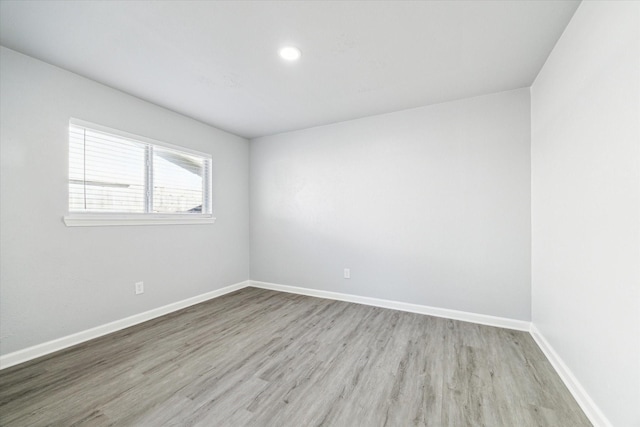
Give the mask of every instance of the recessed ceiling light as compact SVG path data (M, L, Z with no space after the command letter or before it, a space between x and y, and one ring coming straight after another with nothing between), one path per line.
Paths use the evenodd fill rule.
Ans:
M301 51L297 47L291 46L287 46L280 49L279 54L282 58L288 61L293 61L298 60L301 56Z

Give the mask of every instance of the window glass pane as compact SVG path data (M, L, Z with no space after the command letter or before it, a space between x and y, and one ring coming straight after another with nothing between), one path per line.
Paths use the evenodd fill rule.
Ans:
M207 208L203 208L203 177L205 177L205 160L202 158L162 147L154 146L153 151L153 213L191 213L196 214L207 213Z
M114 135L108 135L87 129L71 127L70 136L70 178L69 183L70 205L70 211L99 212L140 213L145 212L145 145L121 138Z

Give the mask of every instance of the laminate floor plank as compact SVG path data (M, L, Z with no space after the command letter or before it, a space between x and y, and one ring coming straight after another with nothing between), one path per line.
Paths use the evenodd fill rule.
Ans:
M576 426L591 425L529 334L510 330L380 308L252 288L247 288L0 372L0 425L5 426L301 426L443 426Z

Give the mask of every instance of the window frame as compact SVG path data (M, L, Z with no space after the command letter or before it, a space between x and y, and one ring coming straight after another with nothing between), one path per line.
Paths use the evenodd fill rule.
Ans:
M180 146L167 143L139 135L111 128L75 118L70 118L67 130L67 149L69 149L69 127L77 126L127 139L141 143L177 151L205 158L209 162L208 176L203 179L203 204L208 204L209 213L143 213L81 212L70 212L69 207L69 163L67 163L67 209L63 221L66 226L108 226L131 225L159 225L182 224L212 224L217 219L213 216L212 197L212 155ZM146 186L153 184L150 176L146 181ZM69 162L69 152L67 152L67 162Z

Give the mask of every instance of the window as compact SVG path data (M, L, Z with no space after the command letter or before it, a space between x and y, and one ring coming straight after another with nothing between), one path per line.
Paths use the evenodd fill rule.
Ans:
M194 223L213 222L211 203L211 156L93 124L72 119L69 128L69 214L65 219L66 225L96 225Z

